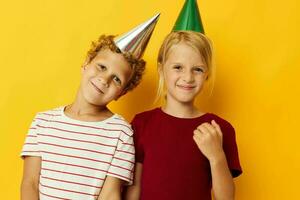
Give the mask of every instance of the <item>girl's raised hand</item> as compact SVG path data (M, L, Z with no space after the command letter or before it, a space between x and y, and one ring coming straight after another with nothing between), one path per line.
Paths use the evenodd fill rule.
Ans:
M222 146L222 140L223 135L221 130L218 124L213 120L212 119L211 124L206 122L198 126L194 131L194 133L193 138L197 145L200 150L209 161L212 162L221 158L224 156L224 152Z

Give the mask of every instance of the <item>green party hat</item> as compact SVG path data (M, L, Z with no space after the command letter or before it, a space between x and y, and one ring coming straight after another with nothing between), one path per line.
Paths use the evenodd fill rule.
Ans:
M204 35L204 30L201 19L198 7L197 2L196 0L186 0L185 3L173 28L173 31L186 31L188 30L203 33Z

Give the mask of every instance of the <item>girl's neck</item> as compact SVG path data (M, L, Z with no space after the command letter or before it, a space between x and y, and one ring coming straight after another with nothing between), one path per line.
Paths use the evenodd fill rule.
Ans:
M200 111L194 106L193 102L186 103L176 102L178 101L167 100L166 103L166 105L162 107L162 110L166 113L173 116L180 118L193 118L198 117L204 114L204 113Z

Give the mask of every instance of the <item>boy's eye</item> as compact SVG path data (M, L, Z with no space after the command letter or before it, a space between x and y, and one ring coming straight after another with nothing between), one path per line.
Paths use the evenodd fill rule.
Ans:
M121 85L122 82L121 81L117 76L114 76L113 79L118 85Z
M97 64L98 69L102 70L100 71L105 71L107 69L106 66L105 66L101 64Z

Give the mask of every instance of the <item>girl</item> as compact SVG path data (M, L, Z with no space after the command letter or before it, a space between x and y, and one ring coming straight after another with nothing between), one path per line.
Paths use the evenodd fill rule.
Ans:
M194 103L196 97L201 91L205 84L213 78L212 54L212 48L209 40L204 34L191 31L170 32L165 39L160 49L158 57L158 70L160 78L158 94L164 94L166 102L163 107L144 112L135 116L132 122L135 135L136 157L135 178L133 186L127 189L126 198L130 200L202 200L211 199L211 188L216 199L234 199L234 184L232 178L241 174L234 129L230 123L212 113L205 113L196 107Z

